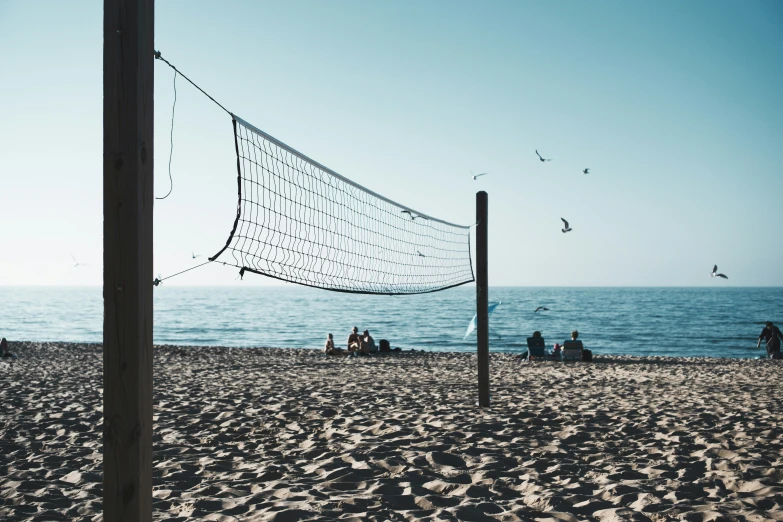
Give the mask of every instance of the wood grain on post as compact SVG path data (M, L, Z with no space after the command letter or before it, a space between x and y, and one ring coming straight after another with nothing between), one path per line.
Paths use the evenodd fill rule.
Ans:
M479 407L490 407L489 380L489 334L488 311L488 260L487 251L488 247L487 232L488 206L488 194L484 191L479 191L476 196L476 278L477 300L477 345L478 369Z
M103 381L104 446L103 509L105 522L124 521L150 521L152 517L152 356L153 204L153 128L154 0L104 0L103 113L104 291Z

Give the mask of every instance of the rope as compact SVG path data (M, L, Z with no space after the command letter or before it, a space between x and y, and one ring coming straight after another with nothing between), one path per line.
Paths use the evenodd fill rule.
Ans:
M233 118L233 114L229 111L201 88L197 85L185 75L181 73L178 69L164 58L163 59L162 55L160 51L155 51L154 54L155 58L161 60L171 67L175 72L182 76L195 87Z
M173 136L174 120L175 108L177 99L176 82L176 78L178 73L175 68L173 83L174 95L174 100L172 108L171 124L170 135L170 156L168 164L168 172L170 180L170 187L169 192L164 196L155 198L160 200L165 199L170 195L173 189L173 180L171 172L171 165L173 153Z
M174 277L205 265L213 261L208 260L208 261L196 266L187 269L164 278L155 278L153 282L153 286L159 286L163 281Z
M196 84L163 57L160 51L155 51L154 54L155 59L161 60L173 69L175 73L174 78L174 103L172 109L172 114L170 140L170 152L169 165L170 189L166 196L157 199L165 199L171 192L173 188L173 179L171 176L171 164L173 152L173 138L174 118L177 95L176 88L176 78L178 74L182 76L190 83L233 118L233 114ZM153 282L153 286L158 286L165 280L169 279L205 265L211 262L211 259L203 263L163 278L155 278Z
M489 327L489 332L495 335L503 344L506 348L508 351L509 349L509 348L505 341L497 332L490 328Z

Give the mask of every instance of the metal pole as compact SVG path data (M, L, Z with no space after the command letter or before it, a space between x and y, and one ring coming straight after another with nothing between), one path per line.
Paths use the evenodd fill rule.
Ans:
M152 520L152 382L153 200L153 132L154 0L104 0L103 69L103 214L104 255L103 416L103 522L133 521L148 522Z
M488 196L486 192L481 191L476 194L476 276L477 302L477 344L478 368L479 407L490 407L489 380L489 333L488 310L488 258L487 253L488 245L487 232L488 210Z

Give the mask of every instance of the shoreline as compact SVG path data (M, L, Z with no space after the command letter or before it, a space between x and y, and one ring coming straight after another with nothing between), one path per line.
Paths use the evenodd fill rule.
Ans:
M158 345L154 347L153 518L207 520L563 520L719 520L783 520L783 407L778 396L783 382L783 361L676 357L597 356L592 363L520 362L518 355L491 353L491 408L478 409L476 355L465 352L407 352L356 358L327 356L310 349L209 347ZM100 344L13 342L9 348L21 358L0 361L0 478L0 518L15 520L101 520L102 474L102 349Z
M702 355L698 356L664 355L649 355L645 356L626 354L604 354L593 352L593 363L617 363L623 361L654 362L722 361L753 361L766 360L764 347L754 351L754 356L742 357L726 357ZM321 355L322 348L290 347L250 346L202 345L189 344L153 343L153 350L192 350L207 351L211 350L220 351L243 350L284 350L299 351ZM14 341L8 340L9 350L14 353L21 353L13 347L34 347L38 349L45 347L63 347L80 349L87 348L102 350L102 343L96 342L54 341L32 341L26 340ZM454 355L476 356L476 352L466 351L432 350L403 348L399 352L370 354L369 358L393 356L400 353L405 354ZM518 351L493 351L490 344L490 357L506 357L519 359L522 354L527 352L527 348L522 348ZM560 362L558 361L538 361L534 364L541 364L545 362ZM329 357L339 359L338 355ZM0 362L5 361L0 357Z
M582 341L596 354L609 354L754 358L762 352L754 349L765 320L782 321L779 310L783 309L783 294L777 289L745 289L732 293L683 289L673 290L629 288L622 291L609 288L593 288L582 291L565 288L544 288L529 290L516 287L499 287L491 292L491 300L503 302L491 316L490 351L524 353L527 337L540 330L549 349L569 338L572 330L579 330ZM389 296L357 295L283 287L250 293L164 287L155 291L153 344L259 347L321 348L328 332L334 333L337 344L344 344L352 326L369 329L376 340L387 339L393 346L439 351L476 351L476 337L463 338L475 310L475 292L451 291L396 299ZM0 313L3 335L12 340L102 343L103 301L100 292L74 289L47 289L32 291L7 291L6 307ZM534 312L540 304L552 310Z

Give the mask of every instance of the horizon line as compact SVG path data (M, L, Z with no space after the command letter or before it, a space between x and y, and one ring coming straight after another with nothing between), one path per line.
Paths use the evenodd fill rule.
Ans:
M489 288L713 288L717 289L724 288L783 288L783 285L722 285L718 286L705 284L701 285L611 285L504 285L489 285ZM198 284L192 285L170 284L166 287L183 288L239 288L243 287L258 288L306 288L312 290L319 290L327 292L334 292L331 290L306 286L293 283L285 283L281 284L252 284L248 285L230 284ZM82 284L0 284L0 288L103 288L104 285ZM461 288L476 286L473 282L461 286ZM387 295L385 294L366 294L370 295ZM455 289L454 288L441 290L443 291Z

